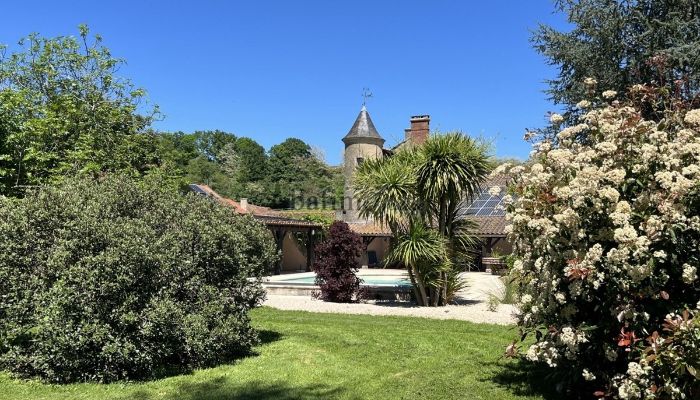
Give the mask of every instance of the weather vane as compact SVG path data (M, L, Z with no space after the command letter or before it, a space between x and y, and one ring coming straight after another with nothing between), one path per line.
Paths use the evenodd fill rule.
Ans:
M363 88L362 93L363 101L362 105L365 106L368 99L373 97L373 95L369 88Z

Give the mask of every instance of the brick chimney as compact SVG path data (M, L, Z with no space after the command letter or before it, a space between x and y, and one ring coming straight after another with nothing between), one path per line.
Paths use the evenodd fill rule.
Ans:
M427 139L429 135L429 129L430 115L417 115L410 118L411 128L405 130L406 139L409 139L412 143L420 145L424 143Z

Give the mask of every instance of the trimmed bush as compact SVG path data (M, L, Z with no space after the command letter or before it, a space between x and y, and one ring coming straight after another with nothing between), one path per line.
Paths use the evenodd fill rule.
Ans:
M355 275L360 267L359 259L364 249L361 236L351 231L347 223L336 221L331 224L328 237L315 248L316 259L313 265L313 269L316 273L316 284L320 286L320 293L314 294L325 301L338 302L351 302L357 298L360 293L361 280Z
M260 280L266 268L274 263L277 256L271 236L264 226L214 202L191 194L184 196L156 181L137 183L122 177L110 177L101 182L71 181L58 187L42 189L20 200L0 200L0 362L3 368L23 377L38 377L49 382L103 381L151 378L165 374L214 365L246 354L257 341L257 335L250 325L248 311L260 303L264 295Z

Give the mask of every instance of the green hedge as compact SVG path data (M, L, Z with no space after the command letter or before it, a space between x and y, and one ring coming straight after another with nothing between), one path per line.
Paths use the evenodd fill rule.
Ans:
M278 256L270 234L263 225L204 198L180 194L157 181L138 183L122 177L111 177L100 182L70 181L59 187L40 190L20 200L0 199L0 366L20 376L31 376L54 382L103 381L150 378L218 363L246 354L257 341L257 335L250 325L248 311L260 303L264 295L259 279Z

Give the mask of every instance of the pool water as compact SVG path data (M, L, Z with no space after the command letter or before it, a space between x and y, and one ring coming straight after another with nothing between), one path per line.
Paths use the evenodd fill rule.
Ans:
M407 278L399 278L391 276L367 276L365 277L359 276L362 281L362 285L367 286L389 286L408 287L412 285ZM293 278L289 279L279 280L279 282L306 284L315 284L315 277L311 276L309 277Z

